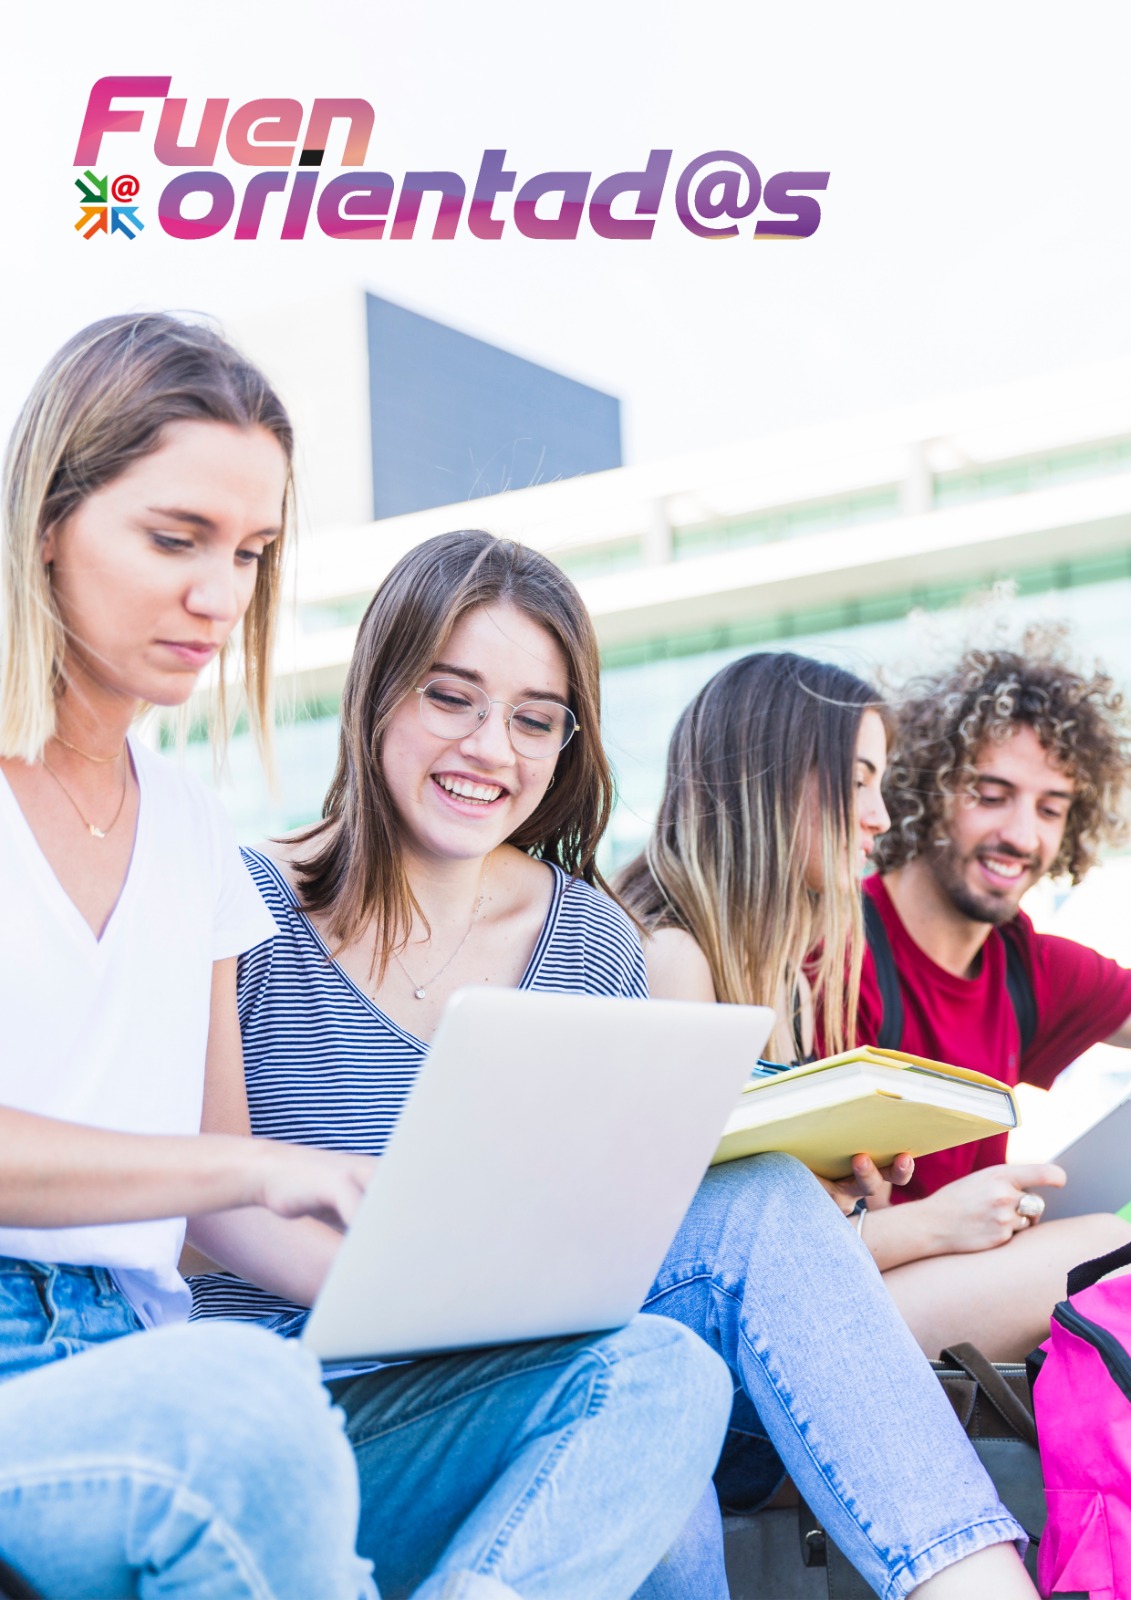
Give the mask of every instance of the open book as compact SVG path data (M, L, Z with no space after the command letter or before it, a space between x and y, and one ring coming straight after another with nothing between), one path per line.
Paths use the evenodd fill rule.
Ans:
M864 1046L833 1057L783 1070L759 1066L727 1123L712 1164L770 1151L791 1153L824 1178L849 1176L853 1154L866 1151L881 1166L902 1152L920 1156L1014 1128L1019 1120L1014 1096L1008 1086L983 1074L900 1052Z

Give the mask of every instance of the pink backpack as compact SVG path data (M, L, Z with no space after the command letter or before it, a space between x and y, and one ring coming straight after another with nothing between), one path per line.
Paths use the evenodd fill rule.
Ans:
M1100 1282L1118 1267L1131 1265L1131 1244L1075 1268L1068 1276L1068 1298L1054 1309L1049 1340L1032 1356L1033 1397L1049 1516L1039 1546L1038 1583L1043 1596L1073 1596L1085 1600L1131 1600L1131 1276Z

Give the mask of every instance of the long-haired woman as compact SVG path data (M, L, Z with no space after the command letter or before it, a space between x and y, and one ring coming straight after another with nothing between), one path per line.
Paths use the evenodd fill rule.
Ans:
M235 956L271 931L217 803L134 737L131 726L142 705L181 706L243 618L244 671L253 726L262 720L293 448L288 417L262 375L214 332L161 314L109 318L75 335L42 373L18 421L6 460L0 631L0 1142L0 1556L54 1598L124 1595L244 1596L370 1593L365 1567L356 1556L357 1476L312 1367L247 1329L180 1329L189 1296L176 1268L186 1216L227 1208L236 1232L251 1207L345 1222L365 1185L368 1164L263 1141L199 1136L203 1109L239 1085L204 1072L211 1025L234 987Z
M460 985L490 983L570 992L645 995L646 975L634 925L601 891L594 856L610 803L610 772L600 743L598 661L592 626L573 585L538 553L481 532L432 538L398 562L364 616L344 693L339 761L321 824L246 858L282 935L241 962L239 994L253 1126L259 1131L379 1153L420 1067L447 996ZM720 1352L753 1403L802 1490L878 1591L900 1595L1033 1594L1010 1542L1019 1532L974 1463L948 1404L890 1303L854 1232L807 1172L787 1157L770 1156L715 1169L702 1186L644 1308L688 1325ZM727 1593L716 1537L683 1541L654 1582L704 1600ZM563 1571L566 1593L597 1595L618 1542L592 1508ZM337 1389L359 1457L364 1492L402 1496L373 1453L369 1380ZM203 1313L280 1318L296 1307L214 1275L194 1285ZM619 1476L599 1484L599 1505L618 1519L650 1488L628 1461ZM522 1594L547 1592L522 1570L529 1557L525 1531L498 1571ZM657 1410L682 1453L693 1418ZM474 1471L474 1452L452 1441L452 1472ZM920 1472L924 1453L935 1465L928 1483Z
M597 740L597 665L587 619L548 562L508 572L507 547L469 535L405 559L364 619L343 703L340 759L322 824L266 851L244 853L280 933L241 961L238 997L255 1131L288 1126L297 1140L380 1154L411 1087L447 995L467 981L621 994L643 979L639 944L611 902L587 882L612 795ZM347 1412L362 1479L361 1550L374 1560L381 1590L405 1594L424 1572L453 1566L490 1594L625 1600L662 1555L708 1483L726 1424L730 1393L723 1364L676 1322L640 1316L622 1331L393 1366L332 1387ZM197 1313L267 1318L280 1327L311 1291L272 1292L214 1274L195 1281ZM546 860L537 860L507 839L546 843ZM673 1454L667 1444L675 1426L686 1426L686 1450Z
M670 740L664 790L656 825L644 851L617 878L617 892L646 932L651 993L775 1007L779 1019L770 1047L782 1063L806 1060L813 1052L815 1010L822 1007L829 1054L844 1048L853 1037L864 939L857 879L875 838L888 827L880 786L886 760L886 712L876 690L843 668L788 653L756 653L729 664L710 680L682 713Z

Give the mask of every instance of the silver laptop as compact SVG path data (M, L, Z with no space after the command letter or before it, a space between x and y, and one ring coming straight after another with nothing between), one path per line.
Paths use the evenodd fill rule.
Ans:
M1131 1202L1131 1097L1118 1104L1070 1144L1050 1159L1064 1168L1068 1180L1064 1188L1043 1187L1035 1191L1045 1200L1044 1218L1051 1220L1088 1214L1119 1211Z
M707 1167L729 1114L769 1034L774 1014L767 1008L538 994L476 987L453 995L411 1095L306 1325L302 1341L327 1363L388 1359L621 1327L639 1309Z

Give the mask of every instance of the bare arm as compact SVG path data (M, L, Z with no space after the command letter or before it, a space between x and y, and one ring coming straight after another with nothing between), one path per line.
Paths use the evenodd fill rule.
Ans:
M267 1207L284 1216L316 1215L339 1222L348 1221L360 1198L372 1164L361 1158L331 1156L269 1141L238 1137L247 1127L201 1136L140 1135L99 1129L0 1107L0 1224L15 1227L62 1227L194 1215L228 1208ZM229 985L234 995L234 960L215 964L212 996Z
M137 1135L102 1130L5 1108L0 1109L0 1224L13 1227L60 1227L181 1216L220 1207L239 1207L265 1204L272 1177L270 1155L262 1146L235 1139Z
M258 1207L213 1212L191 1219L188 1234L189 1244L213 1262L270 1291L301 1304L312 1304L340 1244L340 1232L313 1217ZM243 1135L245 1143L290 1153L332 1183L344 1181L353 1186L350 1212L340 1212L347 1221L373 1169L374 1159L251 1139L236 998L235 962L219 963L214 976L202 1123L205 1136L221 1138Z
M685 930L673 928L657 929L643 942L651 998L715 1002L717 998L708 962L697 942Z
M1000 1165L980 1170L947 1185L926 1199L869 1211L863 1235L881 1271L933 1256L978 1252L996 1248L1030 1226L1029 1220L1019 1215L1016 1207L1023 1191L1046 1186L1061 1187L1065 1181L1064 1170L1050 1163L1025 1165Z
M339 1231L311 1218L285 1219L263 1208L253 1208L209 1214L189 1220L188 1240L195 1253L207 1258L203 1261L190 1258L181 1271L205 1271L220 1267L270 1292L301 1305L312 1304L328 1272L342 1238Z

